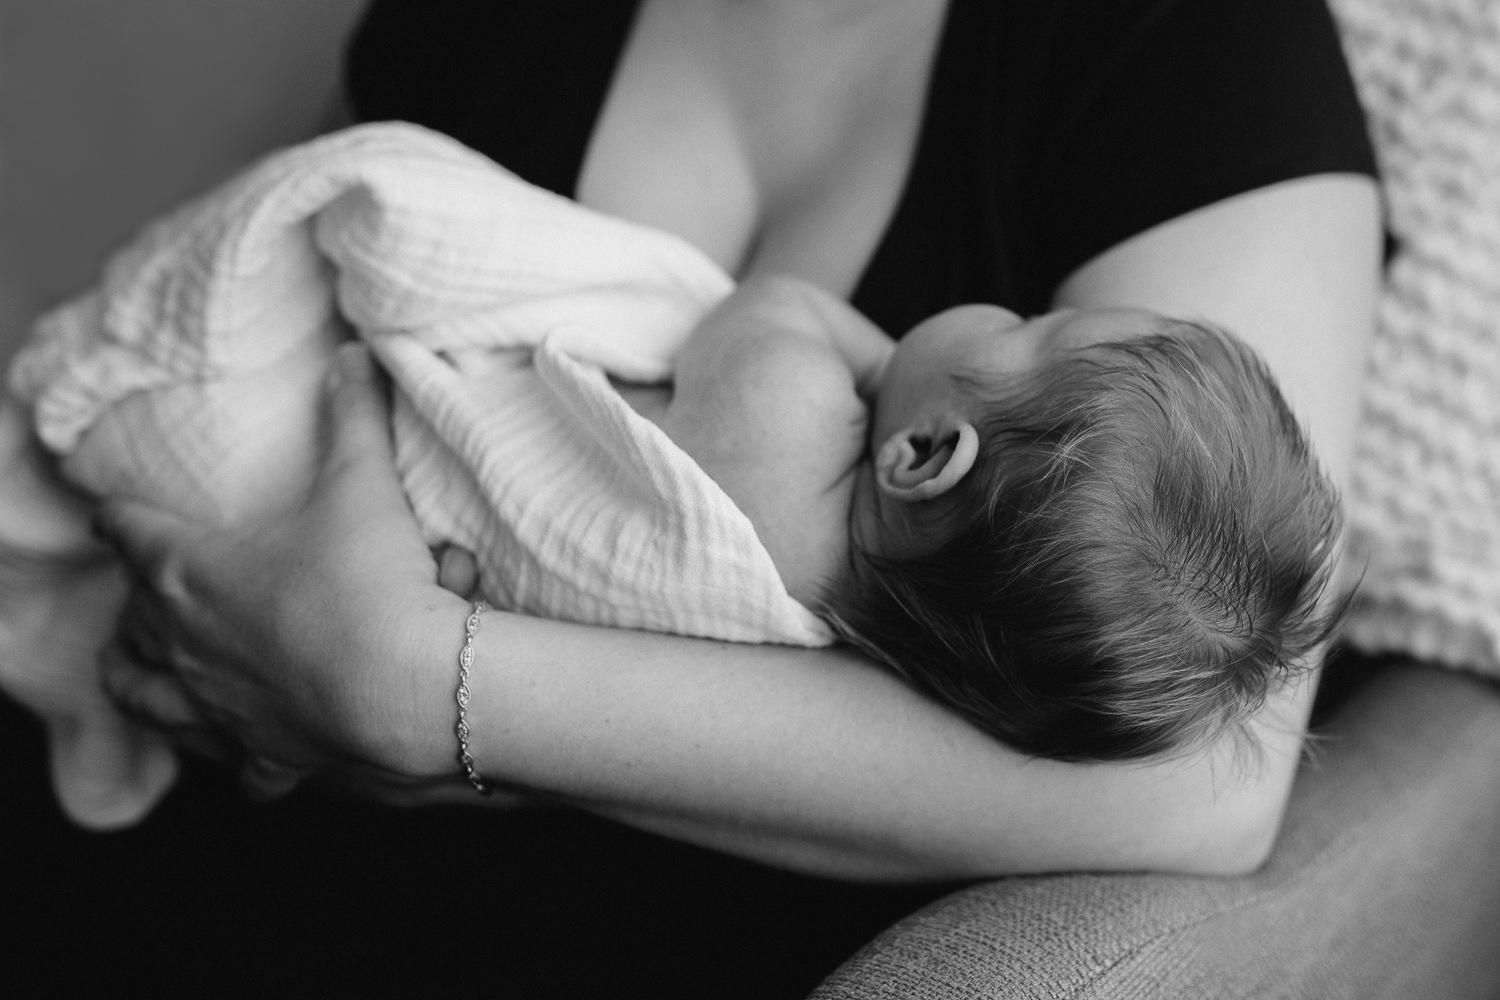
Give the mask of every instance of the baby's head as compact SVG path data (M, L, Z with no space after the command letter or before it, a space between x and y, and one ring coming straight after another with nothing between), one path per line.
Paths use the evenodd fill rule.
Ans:
M922 322L899 344L883 376L872 420L873 464L862 470L851 525L850 564L827 611L844 636L1012 747L1034 755L1075 761L1138 758L1192 746L1244 721L1334 628L1343 606L1327 599L1341 521L1336 492L1320 471L1269 372L1248 348L1223 330L1134 310L1062 311L1027 321L990 306L963 306Z

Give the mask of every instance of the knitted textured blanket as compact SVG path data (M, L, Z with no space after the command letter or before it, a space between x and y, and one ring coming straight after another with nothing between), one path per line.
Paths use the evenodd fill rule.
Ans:
M1491 0L1332 0L1381 161L1389 218L1398 248L1387 275L1365 387L1354 477L1346 502L1355 552L1366 561L1361 594L1347 634L1352 644L1368 651L1396 651L1500 677L1500 5Z

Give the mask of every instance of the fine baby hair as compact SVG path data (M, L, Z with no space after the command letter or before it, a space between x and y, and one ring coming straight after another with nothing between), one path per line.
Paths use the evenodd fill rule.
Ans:
M959 374L980 400L979 451L971 471L945 495L905 507L912 534L933 540L925 553L879 556L852 536L849 564L826 613L844 638L1021 753L1070 761L1137 759L1193 747L1243 723L1337 626L1348 601L1327 600L1341 522L1338 500L1265 365L1235 337L1207 325L1173 320L1144 335L1075 349L1001 386Z

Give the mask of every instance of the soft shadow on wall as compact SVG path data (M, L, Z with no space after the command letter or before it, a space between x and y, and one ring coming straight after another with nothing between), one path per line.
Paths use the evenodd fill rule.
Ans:
M147 221L185 199L205 190L259 153L315 134L337 107L338 63L343 41L365 0L0 0L0 365L9 358L35 314L95 282L104 259Z

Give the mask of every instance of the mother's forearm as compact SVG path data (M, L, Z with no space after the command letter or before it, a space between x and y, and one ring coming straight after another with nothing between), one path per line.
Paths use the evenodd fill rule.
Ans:
M1144 765L1075 765L1021 758L848 653L727 644L579 626L490 611L476 639L470 703L471 747L480 773L655 831L782 866L842 877L881 879L954 878L1072 869L1237 872L1258 866L1275 834L1300 745L1306 698L1288 697L1281 725L1265 728L1263 760L1247 769L1228 746L1195 758ZM456 599L429 608L406 632L403 679L369 717L381 735L371 745L387 765L414 775L456 775L453 692L467 606Z

